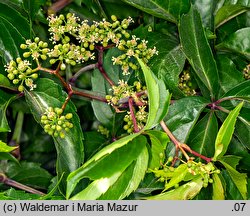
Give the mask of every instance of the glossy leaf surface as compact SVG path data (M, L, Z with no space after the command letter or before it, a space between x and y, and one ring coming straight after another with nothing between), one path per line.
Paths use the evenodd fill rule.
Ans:
M226 153L228 146L231 140L233 134L236 121L240 111L243 105L243 103L240 103L234 110L230 112L228 116L225 120L220 128L216 138L215 145L215 153L213 157L214 162L215 161L221 157Z
M198 11L192 7L191 8L188 14L183 15L180 21L179 30L180 34L180 38L184 53L187 57L190 64L191 64L200 80L201 80L210 92L211 98L215 98L217 93L218 87L218 73L216 64L210 47L207 40L204 30L202 26L201 18Z

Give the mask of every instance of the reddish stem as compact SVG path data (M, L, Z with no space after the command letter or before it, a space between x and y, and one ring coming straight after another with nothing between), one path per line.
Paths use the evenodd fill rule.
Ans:
M174 143L176 147L176 151L180 148L181 148L183 152L185 150L192 154L204 160L208 163L212 161L212 159L198 153L199 152L194 151L188 146L185 144L180 143L175 137L170 130L169 130L164 121L162 121L160 122L161 126L168 136L173 143Z
M91 99L93 99L107 103L107 100L105 98L98 96L87 93L72 89L72 86L66 82L63 78L59 73L59 67L60 69L59 65L56 70L46 69L48 68L43 68L39 66L39 70L52 74L56 75L60 80L63 85L66 89L68 93L68 96L63 106L63 110L65 108L68 102L72 96L73 95L77 95Z
M5 174L1 173L0 174L0 182L1 182L9 186L15 187L22 190L35 194L42 195L46 195L40 191L37 190L28 186L22 184L13 180L8 178Z
M199 153L193 150L189 147L187 145L183 145L182 143L182 148L194 155L204 160L208 163L212 161L212 158L209 158L203 155L202 155Z
M114 83L108 76L104 68L103 67L103 54L104 50L109 48L111 47L105 47L105 48L101 46L96 46L95 48L97 49L98 53L98 60L97 67L103 76L112 87L114 84Z

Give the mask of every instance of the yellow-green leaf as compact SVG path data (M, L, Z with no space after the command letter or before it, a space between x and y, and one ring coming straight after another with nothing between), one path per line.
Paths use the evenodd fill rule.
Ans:
M231 111L225 120L220 128L216 138L215 145L215 153L213 159L215 161L222 157L226 152L229 144L231 140L232 136L234 132L235 124L240 111L243 105L243 102L242 102L236 106L234 110Z
M16 149L18 147L13 147L9 146L5 143L0 140L0 152L10 152Z
M212 199L215 200L223 200L225 199L224 190L222 183L218 174L214 173L216 174L213 174L213 194Z

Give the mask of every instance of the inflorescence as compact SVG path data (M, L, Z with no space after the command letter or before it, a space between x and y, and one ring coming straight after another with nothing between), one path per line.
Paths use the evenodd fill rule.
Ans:
M73 116L72 113L67 113L66 115L62 115L63 111L61 108L55 108L49 107L44 114L44 115L41 116L41 122L44 128L44 131L50 135L53 135L54 137L58 137L64 138L65 136L65 132L68 132L72 127L73 129L73 125L70 121L70 118L71 120Z
M203 187L207 187L209 183L213 183L212 174L219 174L220 170L215 168L213 164L214 163L203 164L205 163L200 162L196 162L192 160L185 162L179 166L178 167L174 167L170 165L173 161L173 157L170 156L166 162L166 163L161 166L160 168L150 169L148 171L154 173L155 177L159 179L157 180L165 183L165 188L170 188L169 183L170 180L177 175L179 175L180 169L182 170L182 173L186 172L186 173L181 180L180 178L173 187L178 188L180 183L186 179L187 181L191 179L195 176L199 176L202 178L203 182Z
M139 130L140 130L144 127L147 120L148 115L147 108L147 102L146 87L141 85L140 81L136 81L132 84L134 85L129 85L126 81L120 80L117 86L112 86L112 95L107 95L106 98L108 102L109 103L118 109L127 108L128 99L132 97L133 105L133 110L136 122ZM133 133L135 128L134 127L133 121L130 109L125 116L124 119L125 124L124 126L124 130L125 130L129 133ZM126 105L125 107L123 106Z
M15 60L11 60L5 67L9 78L13 84L18 86L18 91L23 92L27 86L30 91L36 88L35 79L38 79L38 71L50 71L42 66L42 62L46 60L52 65L57 64L60 70L65 70L68 64L72 66L84 63L90 60L95 60L96 56L99 52L100 47L105 48L115 47L122 52L118 57L112 57L113 64L121 66L124 75L128 75L133 71L138 71L139 66L136 59L139 58L146 62L154 55L157 54L156 48L147 48L147 41L143 40L131 34L128 28L133 21L131 17L119 21L116 16L111 15L111 22L104 19L98 22L94 20L92 23L87 20L80 21L80 18L69 12L66 16L62 15L56 16L54 15L48 16L50 37L51 45L41 40L37 37L33 40L29 39L19 47L24 50L23 57L25 60L19 57ZM138 125L138 129L142 129L146 122L147 116L147 103L145 94L140 95L145 89L139 82L135 82L133 86L129 86L126 82L120 81L117 86L112 86L113 94L107 96L107 101L115 107L121 108L123 99L133 98L133 110ZM60 108L49 108L40 120L46 132L52 135L57 136L64 137L64 132L71 128L72 124L66 120L68 115L62 117ZM124 118L125 124L124 129L129 133L134 132L134 124L132 124L131 109Z

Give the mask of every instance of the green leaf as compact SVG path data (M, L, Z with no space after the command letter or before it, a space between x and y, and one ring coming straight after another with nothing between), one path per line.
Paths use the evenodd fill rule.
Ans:
M106 145L109 144L107 138L98 132L96 131L87 131L89 132L84 132L84 139L83 144L84 142L85 159L87 160L101 149Z
M246 80L243 77L242 72L238 70L234 62L226 56L224 55L217 55L217 59L216 57L218 69L220 71L219 76L219 81L220 79L219 86L220 84L219 94L218 94L220 98L225 97L221 95L223 95L227 92L232 89L240 83Z
M159 79L164 80L165 83L167 88L172 92L175 97L181 97L185 95L181 92L181 91L178 86L179 82L179 76L184 67L185 62L186 58L180 46L177 46L173 48L168 50L166 48L165 52L159 52L159 55L151 61L150 68L151 66L152 71L156 74Z
M155 169L153 168L158 168L161 166L161 162L163 162L165 158L165 150L168 143L170 141L168 136L167 136L165 132L163 132L155 130L149 130L144 133L150 136L149 137L151 142L151 147L150 145L151 151L151 158L150 163L148 168Z
M190 134L189 138L187 142L190 148L195 151L199 153L208 157L212 157L214 154L214 147L213 147L215 142L217 131L218 133L218 124L217 119L213 111L205 115L194 127Z
M137 8L133 7L132 6L125 3L125 2L113 0L108 0L106 1L102 1L101 3L108 17L111 17L111 15L115 15L120 18L118 19L123 19L129 17L137 17L139 12L139 11Z
M10 132L10 128L8 124L8 121L6 117L6 111L9 104L15 97L14 95L7 93L0 89L0 132Z
M56 147L57 153L57 173L59 177L64 173L64 178L62 181L62 188L66 188L66 185L64 186L68 174L76 169L80 166L83 161L84 156L83 143L83 137L82 130L80 125L79 118L76 112L76 109L72 102L69 102L66 107L65 112L67 113L71 112L73 115L72 122L74 126L69 132L65 132L65 138L53 137L54 143ZM45 78L41 78L36 82L37 86L36 90L30 91L25 90L25 97L27 102L36 121L40 124L40 119L41 117L48 107L61 107L66 99L66 93L62 91L61 87L53 81Z
M174 189L170 191L153 196L149 197L145 197L145 199L150 200L188 200L193 198L199 193L203 186L203 184L202 177L199 177L195 179L185 184L184 184L176 189Z
M212 199L215 200L223 200L225 199L224 190L221 180L219 175L215 173L215 174L212 175L213 181L213 195Z
M31 20L35 20L34 19L43 5L46 3L46 0L25 0L24 2L23 0L23 5L25 10L26 10L29 15L31 19Z
M202 25L201 18L198 11L192 7L191 8L188 14L182 16L179 27L180 38L183 49L184 52L195 71L200 80L202 81L209 91L212 99L215 98L218 90L218 73L216 64L204 30Z
M221 173L223 178L221 180L223 184L225 192L225 199L228 200L243 200L243 198L241 194L235 184L232 180L227 170L225 168ZM224 179L224 183L223 181Z
M223 95L222 98L235 98L245 100L249 102L250 102L250 80L248 80L246 81L241 83L235 86Z
M0 87L10 87L11 86L10 82L8 78L2 74L0 74Z
M249 172L250 170L249 163L250 165L250 155L248 151L248 150L244 144L237 139L235 138L233 138L230 143L228 149L227 154L231 155L238 156L241 158L239 167L240 169L246 171L244 172Z
M104 9L103 9L101 4L99 0L94 0L90 1L86 0L82 0L82 2L90 9L88 10L92 10L94 13L99 15L99 16L107 19L108 18L106 14L105 13Z
M155 174L151 173L147 173L144 178L140 185L139 186L134 194L135 196L140 195L138 196L143 196L151 194L153 191L157 191L165 189L164 188L164 183L157 180L159 179L155 178Z
M40 167L40 165L36 163L21 161L20 164L9 162L7 168L5 172L8 177L20 183L33 187L40 189L44 189L46 190L49 184L52 177L52 175L46 170Z
M204 98L200 97L186 97L175 101L169 108L168 114L167 115L164 120L166 124L170 130L179 141L183 143L187 143L186 142L190 133L192 129L199 117L201 112L205 108L208 103Z
M113 65L112 58L112 56L117 57L120 53L120 51L116 48L111 48L107 53L104 58L103 66L108 76L112 79L114 83L118 83L118 81L123 79L125 82L129 77L125 78L122 74L121 69L122 68L116 65ZM110 105L93 99L92 104L93 109L96 117L101 123L107 127L111 128L113 125L114 112ZM104 78L98 69L95 69L92 74L91 80L92 86L92 90L98 94L99 94L104 97L109 94L111 94L110 89L112 88L111 87Z
M68 199L75 188L79 181L85 177L86 173L90 168L96 164L100 163L100 161L110 158L107 156L112 156L111 160L113 158L112 153L115 152L119 152L119 149L131 142L135 138L140 135L140 133L136 133L122 138L105 147L99 151L92 157L81 166L80 168L73 172L68 176L67 183L67 191L66 195L67 199ZM119 165L121 165L116 162L112 165L117 165L119 170ZM98 173L102 175L102 172ZM119 177L118 175L117 178Z
M131 135L123 138L115 142L104 148L100 151L88 161L81 167L77 170L71 173L68 178L67 197L68 199L76 184L82 179L87 178L94 181L85 188L85 189L74 196L70 199L99 199L101 195L107 193L109 198L114 199L109 196L115 197L118 196L122 199L122 194L127 194L128 187L124 187L123 193L119 192L118 194L114 193L109 193L108 190L113 188L115 183L119 184L127 184L131 183L138 186L138 182L144 177L138 176L138 172L142 174L138 169L138 165L135 164L132 173L129 167L134 162L139 158L139 164L142 158L146 159L149 157L145 155L146 147L146 138L137 134L133 134L134 136ZM128 175L133 175L132 179L125 176L121 176L128 168ZM144 173L146 170L145 165L142 168ZM115 190L119 191L119 185ZM132 187L132 191L136 189L136 187ZM148 164L147 160L142 162Z
M213 31L214 27L214 18L213 13L214 15L215 6L217 3L216 1L212 0L191 0L192 4L197 8L201 16L203 25L204 27L209 29Z
M16 149L18 147L13 147L9 146L5 143L0 140L0 152L6 152L4 153L9 152L10 152Z
M11 59L19 57L19 48L20 44L24 42L26 38L30 38L31 37L30 30L30 26L28 22L19 12L14 9L3 3L0 3L0 30L1 28L0 35L0 56L2 56L5 62L6 63L10 61Z
M227 155L222 157L221 156L220 161L222 161L228 164L233 168L236 169L236 167L239 163L239 162L242 158L242 157L234 155Z
M249 144L250 136L250 117L249 115L250 109L243 108L241 112L241 116L238 117L238 121L236 123L236 127L235 131L236 135L238 138L243 144L243 145L249 149L250 149L250 142Z
M240 173L231 166L225 162L221 160L218 161L223 164L223 165L226 169L227 170L229 175L239 191L243 198L244 199L248 198L247 197L247 174L241 173Z
M40 195L28 193L24 191L13 189L15 188L12 188L8 190L1 193L0 194L0 200L35 200L39 198L40 196Z
M149 67L144 64L144 63L141 59L137 59L142 69L145 79L147 88L149 105L149 112L147 122L144 128L146 130L156 126L165 116L168 110L169 105L170 101L170 95L163 81L156 78L156 77L152 72Z
M173 187L177 184L184 180L185 177L188 172L188 169L187 164L182 164L180 165L175 169L173 173L173 177L170 180L165 186L164 191L168 190L169 188Z
M190 4L188 0L183 0L175 1L167 0L163 2L164 1L158 0L150 0L146 1L140 0L122 0L125 2L135 7L152 15L160 18L165 19L171 22L177 23L178 20L181 14L187 12L190 6Z
M234 131L235 124L240 111L243 105L243 102L241 102L235 109L230 112L228 116L225 120L220 128L216 138L215 145L215 153L213 157L214 162L215 161L222 157L226 152Z
M141 152L138 157L136 161L131 164L119 178L111 188L106 193L102 195L99 199L104 200L119 200L125 198L137 189L145 174L148 167L148 161L149 159L148 150L146 146L145 145L143 149Z
M4 152L0 152L0 160L7 160L12 161L16 163L20 163L19 162L12 154Z
M250 33L250 27L246 27L248 28L242 28L231 34L222 42L220 44L216 45L216 48L223 51L224 50L236 53L245 56L249 61L250 59L250 41L249 37Z
M169 24L163 23L159 24L155 25L155 30L151 32L148 31L148 27L143 27L141 26L134 31L133 33L139 37L144 39L148 41L148 47L156 47L157 51L158 51L158 55L153 57L148 64L153 73L157 76L157 78L164 81L168 90L173 93L174 98L183 97L184 95L178 86L179 82L179 75L184 67L186 57L182 51L178 38L176 36L177 29Z
M221 7L218 11L215 16L215 28L217 28L219 27L233 18L249 10L249 7L243 6L244 5L239 5L235 4L237 5L225 5Z

